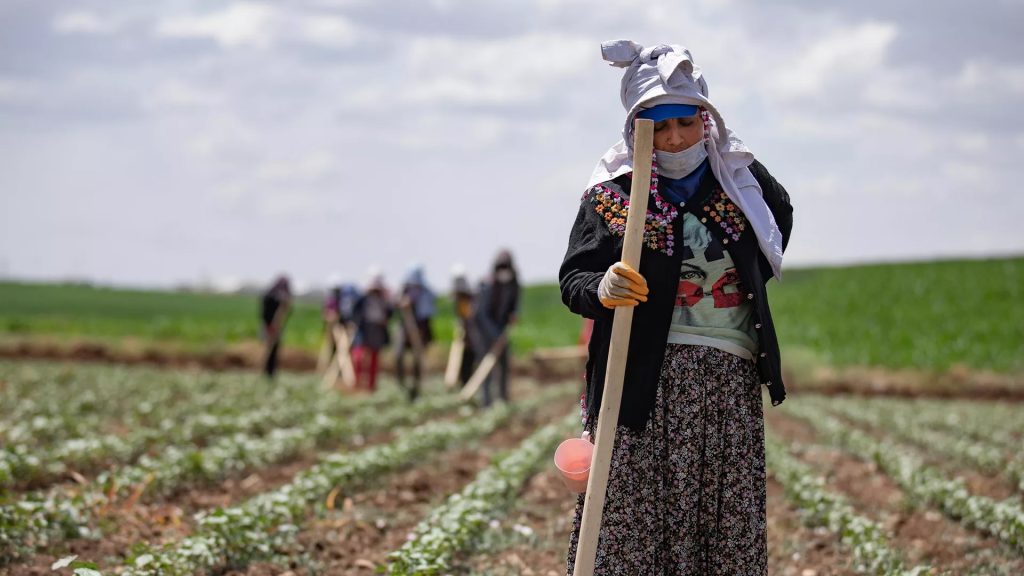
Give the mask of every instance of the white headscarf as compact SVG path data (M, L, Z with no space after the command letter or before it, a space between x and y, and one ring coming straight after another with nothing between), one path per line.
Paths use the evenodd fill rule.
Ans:
M684 104L700 106L708 111L711 121L708 146L708 158L713 173L727 195L744 213L776 277L781 279L782 254L782 236L771 212L764 200L762 190L748 168L755 157L739 138L726 127L724 120L708 98L708 88L700 69L693 61L689 50L677 45L661 45L645 48L629 40L617 40L601 43L602 57L613 66L626 68L621 85L621 100L627 112L623 137L606 152L591 175L587 188L632 171L633 158L632 143L633 121L639 110L662 104Z

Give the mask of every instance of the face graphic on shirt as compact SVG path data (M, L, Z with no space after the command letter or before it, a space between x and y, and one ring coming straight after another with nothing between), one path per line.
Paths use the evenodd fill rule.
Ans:
M743 304L743 297L737 272L731 258L718 241L696 217L688 213L684 215L683 232L684 241L683 260L677 292L676 308L691 308L712 309L733 308Z

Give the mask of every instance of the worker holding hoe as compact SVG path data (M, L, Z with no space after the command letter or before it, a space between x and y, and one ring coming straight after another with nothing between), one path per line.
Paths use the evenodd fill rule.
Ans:
M482 406L491 406L496 392L501 401L508 402L509 357L508 330L516 321L519 305L520 287L511 252L503 249L496 256L491 273L482 283L474 304L474 321L480 335L478 349L474 350L474 357L484 358L489 354L496 355L497 361L495 373L488 374L482 385ZM491 390L495 382L498 390Z
M278 277L270 288L262 295L260 312L262 332L265 348L262 365L265 376L271 379L275 376L278 364L278 358L284 327L291 310L291 303L292 297L288 278L282 275Z
M788 194L730 129L708 96L708 83L687 49L676 45L641 46L625 40L603 43L602 56L614 66L625 68L620 95L626 112L623 139L607 152L590 178L573 227L559 277L563 301L574 312L595 320L589 347L584 428L592 433L597 430L606 372L613 372L609 357L614 309L633 306L621 387L621 403L614 426L597 526L582 529L586 496L580 495L569 547L567 573L581 575L762 575L767 573L765 456L761 384L775 406L786 397L780 369L780 354L765 287L766 281L781 274L782 255L791 234L792 212ZM621 262L631 189L647 195L646 218L638 221L639 269ZM635 163L651 160L633 157L635 119L653 122L653 162L636 172L651 182L631 182ZM587 492L595 491L594 477Z
M396 372L399 385L407 391L410 401L416 400L420 393L426 347L433 341L432 319L436 312L436 296L426 283L423 268L417 265L409 273L402 288L398 305L400 318L399 327L399 335L396 345ZM412 381L407 383L406 374L406 361L407 351L412 357Z
M356 328L352 356L356 380L356 390L372 393L376 391L376 386L379 369L379 357L381 350L390 344L389 323L394 311L394 307L385 284L383 275L378 272L372 272L365 291L355 304L353 314L353 320Z

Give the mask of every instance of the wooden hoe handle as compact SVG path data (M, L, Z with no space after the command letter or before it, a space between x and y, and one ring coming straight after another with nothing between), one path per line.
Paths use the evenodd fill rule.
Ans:
M597 425L594 454L587 488L574 568L574 576L592 576L593 572L614 443L619 413L634 307L620 306L615 308L605 381ZM653 120L637 119L634 125L633 172L621 261L638 271L648 202L653 150Z
M503 351L507 344L508 333L506 328L495 341L478 366L463 389L460 393L461 400L466 401L471 400L498 362L498 357Z

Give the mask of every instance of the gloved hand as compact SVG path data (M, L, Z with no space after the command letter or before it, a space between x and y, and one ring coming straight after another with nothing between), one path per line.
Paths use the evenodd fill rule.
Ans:
M645 278L622 261L615 263L607 270L598 287L598 297L603 306L607 308L614 308L620 306L635 306L641 302L646 302L649 290Z

